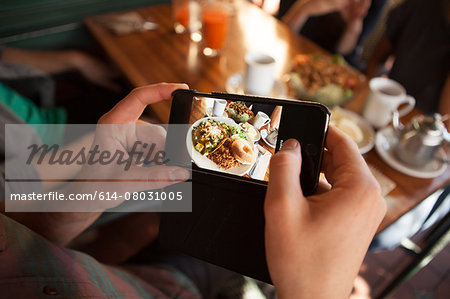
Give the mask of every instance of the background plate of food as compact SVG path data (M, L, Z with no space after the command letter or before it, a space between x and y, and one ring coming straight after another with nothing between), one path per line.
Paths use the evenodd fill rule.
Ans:
M286 75L286 80L291 90L295 93L296 97L307 100L317 101L328 106L342 105L353 97L360 87L365 78L355 70L348 65L343 57L339 55L329 56L321 54L300 54L295 57L294 65L291 72Z
M360 153L364 154L371 150L374 146L375 142L375 132L371 125L363 118L357 114L348 110L336 107L331 110L331 114L330 123L335 126L341 130L351 138L358 146Z
M256 162L257 152L254 147L252 140L244 130L230 118L214 117L207 117L198 120L192 125L188 131L186 138L186 145L193 161L198 167L237 175L244 175L252 166Z

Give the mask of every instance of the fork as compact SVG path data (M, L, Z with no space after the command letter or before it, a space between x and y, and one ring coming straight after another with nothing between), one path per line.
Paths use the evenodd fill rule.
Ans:
M256 160L256 161L252 167L249 172L249 176L252 177L253 174L259 161L258 161L259 159L262 155L263 154L261 150L258 147L258 156Z

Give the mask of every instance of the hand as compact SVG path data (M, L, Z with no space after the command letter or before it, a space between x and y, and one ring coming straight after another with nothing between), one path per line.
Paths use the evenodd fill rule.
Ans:
M270 274L279 298L348 298L354 281L371 240L386 211L386 205L380 193L380 187L368 168L353 141L334 127L330 127L326 142L327 150L324 154L323 167L326 178L331 185L321 183L321 193L304 198L299 180L302 161L300 145L296 140L287 140L280 151L272 157L270 167L270 178L265 203L265 217L266 221L265 234L266 255Z
M340 10L347 5L349 0L298 0L292 5L283 17L282 20L285 23L295 32L299 31L310 16L315 16L322 15Z
M350 0L348 4L340 9L341 15L348 25L352 25L354 23L362 23L362 21L366 15L371 3L371 0Z
M85 164L78 175L78 179L88 181L81 186L85 189L83 192L95 191L122 194L129 192L163 188L175 183L189 178L189 172L182 168L165 166L160 163L150 167L141 167L142 160L150 154L154 156L157 152L164 150L166 133L164 127L143 122L138 120L147 105L171 98L171 94L175 89L188 88L186 84L170 84L162 83L138 88L134 90L107 113L100 118L96 129L94 141L91 150L95 148L100 153L107 152L112 156L117 152L124 154L123 159L130 160L130 163L118 163L118 159L102 165L97 164L91 165ZM122 199L109 202L98 202L96 208L101 204L101 210L117 206L123 201L124 197ZM161 163L165 158L160 159ZM97 183L98 179L102 182Z
M344 7L348 6L349 0L309 0L307 2L309 14L309 16L315 16L322 15L343 9Z

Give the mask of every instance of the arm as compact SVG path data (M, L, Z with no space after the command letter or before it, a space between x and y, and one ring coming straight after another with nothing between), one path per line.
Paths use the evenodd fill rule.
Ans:
M347 0L299 0L295 2L282 19L291 29L292 31L297 32L302 28L308 17L312 16L321 15L335 11L339 10L347 4Z
M270 178L264 206L266 223L265 230L266 255L270 274L279 298L348 298L354 281L369 245L386 211L386 204L380 193L380 188L358 151L356 144L334 127L329 127L326 144L328 149L325 153L323 167L327 179L332 187L323 185L321 193L308 197L303 196L299 180L302 160L299 142L292 140L286 141L280 151L272 157L270 167Z
M439 105L439 113L443 116L447 115L448 119L444 122L446 126L448 132L450 132L450 75L447 75L447 78L441 92L440 100Z
M271 121L270 122L270 129L279 128L280 120L281 120L282 106L276 106L272 113L270 117Z
M94 83L114 90L118 90L117 84L112 81L118 75L117 71L111 68L102 62L87 54L81 51L76 50L56 51L33 51L7 47L3 49L1 59L4 61L18 63L28 65L38 69L48 74L54 74L72 70L77 70L87 79Z
M138 130L135 125L147 105L153 103L170 98L173 91L180 88L187 88L186 84L158 84L135 89L100 119L98 124L117 124L117 126L98 126L93 144L98 145L100 150L113 153L118 150L126 154L138 138L152 144L143 138L147 137L154 142L161 140L161 130L157 131L159 127L145 126L139 126L142 130ZM94 194L95 191L116 193L122 196L124 192L159 189L180 181L184 181L189 177L189 173L183 169L161 165L149 167L141 167L133 164L130 168L124 170L121 165L117 165L113 162L103 165L91 165L85 161L76 178L77 182L71 183L64 189L57 192L68 194ZM59 212L35 213L9 213L8 216L12 218L57 244L65 245L77 236L96 220L104 210L115 207L122 203L120 199L116 201L96 201L79 203L70 201L54 202ZM89 209L96 212L66 212L80 208L80 204L90 204ZM109 180L119 181L119 183L107 184ZM111 131L106 130L115 128L110 137ZM157 146L163 147L159 142ZM137 182L134 178L140 178ZM100 183L95 181L101 179Z
M337 52L345 55L351 53L355 47L363 28L363 20L366 15L368 10L370 6L371 0L351 0L349 4L341 10L341 14L346 22L346 28L338 43L337 48Z
M393 52L393 46L387 37L385 33L380 40L379 44L377 45L376 49L369 60L365 73L368 78L371 78L378 75L378 71L379 69Z
M7 47L3 49L1 60L29 65L49 74L53 74L75 69L77 64L81 63L81 56L80 52L76 51L33 51Z

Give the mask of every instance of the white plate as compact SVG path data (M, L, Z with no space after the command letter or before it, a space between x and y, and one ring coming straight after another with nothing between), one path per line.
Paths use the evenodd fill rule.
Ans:
M265 129L264 129L260 131L260 134L263 141L270 147L275 149L276 145L273 145L266 140L266 138L268 134L267 130Z
M392 127L387 127L377 132L375 143L375 147L378 153L385 162L395 169L403 173L414 177L423 178L433 178L442 174L447 169L447 163L437 160L433 160L421 167L408 165L398 160L395 155L394 148L398 140ZM442 148L436 153L441 160L446 160L447 158L445 151Z
M192 141L192 131L193 127L197 126L203 121L210 119L212 119L226 123L228 125L237 125L233 120L229 118L215 117L207 117L197 120L189 129L186 138L186 146L191 158L198 167L215 171L238 175L241 176L248 172L251 167L252 167L253 163L251 164L243 165L231 168L232 169L225 169L221 168L216 164L208 158L199 153L194 147ZM244 136L250 141L252 140L244 130L243 132ZM257 155L257 151L256 151L252 142L249 142L253 149L255 156Z
M228 78L226 82L226 90L228 93L243 94L248 94L249 93L245 93L244 86L244 79L242 74L240 73L236 73ZM282 82L278 80L275 80L273 88L271 92L268 96L271 97L279 98L283 98L287 97L287 89L286 85Z
M357 143L360 154L364 154L370 151L374 147L375 141L375 132L372 126L363 118L359 115L351 111L341 108L336 108L332 110L331 122L333 119L333 112L342 114L342 116L347 118L354 122L358 126L362 133L363 137L361 141Z

